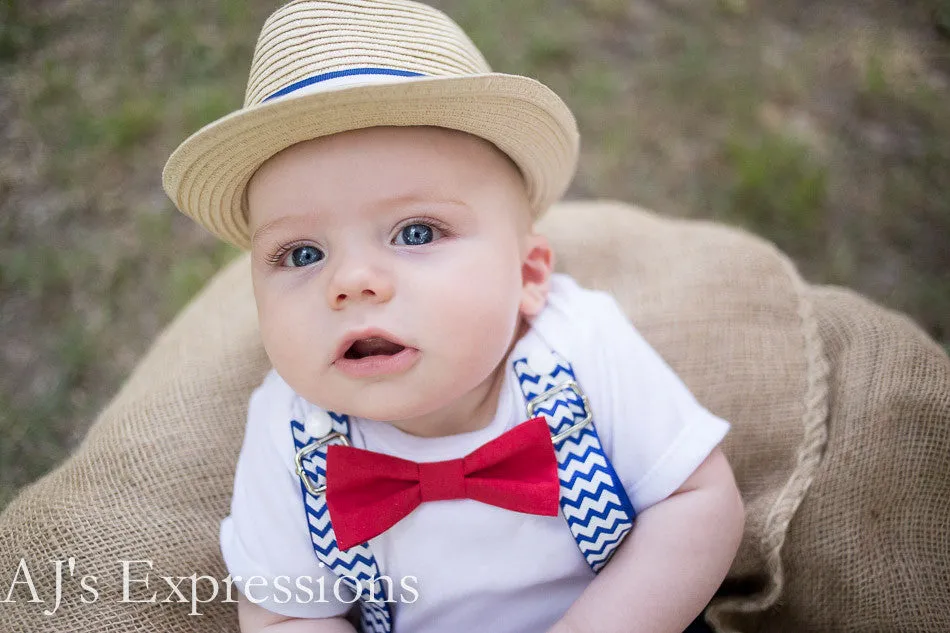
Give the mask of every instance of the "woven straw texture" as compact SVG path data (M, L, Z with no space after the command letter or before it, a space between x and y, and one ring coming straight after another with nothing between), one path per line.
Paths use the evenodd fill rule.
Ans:
M842 290L807 287L775 247L742 232L709 223L669 220L617 203L573 203L556 206L538 226L554 242L559 270L573 274L580 283L613 292L635 323L708 408L734 422L724 446L747 502L746 533L726 586L732 597L720 599L710 615L719 631L950 631L949 570L950 566L950 360L909 321ZM33 604L26 584L15 586L14 603L0 604L0 631L154 631L173 633L237 630L235 606L218 600L196 607L178 602L161 576L226 576L217 541L218 523L227 512L248 397L269 368L259 340L246 255L221 272L163 333L67 463L28 488L0 516L0 578L11 579L23 558L43 604ZM75 558L74 575L64 572L62 604L51 617L56 578L49 560ZM131 579L150 578L149 585L130 583L130 599L146 600L155 594L156 603L123 602L122 560L151 560L132 566ZM85 605L78 580L87 573L96 576L97 600ZM210 580L198 583L198 599L210 599ZM180 586L190 602L191 580Z
M243 107L199 130L174 151L163 171L163 186L177 207L219 237L243 249L249 248L245 188L262 162L295 143L348 130L385 125L397 126L426 125L460 130L487 139L504 152L522 169L533 210L538 213L563 195L576 169L579 140L574 117L560 98L543 84L531 78L494 73L470 39L447 15L431 7L406 0L296 0L278 9L265 21L255 49ZM371 84L307 93L328 83L306 83L333 73L364 71L369 68L424 75L416 77L370 76Z
M269 17L262 29L255 51L243 107L255 106L279 90L301 79L324 73L359 67L394 67L431 76L475 75L492 72L490 66L465 33L443 13L427 5L403 0L336 0L329 2L299 0L287 4ZM318 57L308 53L316 49L325 50L325 54Z

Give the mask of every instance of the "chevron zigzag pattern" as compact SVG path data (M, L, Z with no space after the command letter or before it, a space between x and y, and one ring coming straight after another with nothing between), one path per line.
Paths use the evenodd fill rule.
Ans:
M615 471L604 453L593 422L561 440L555 447L561 486L560 501L561 510L580 550L595 573L600 571L632 528L635 515L632 505ZM545 416L553 437L588 416L583 397L571 386L556 393L536 408L535 412ZM549 374L537 374L525 358L514 361L513 366L526 401L530 401L541 394L570 380L577 381L570 363L552 351L557 363Z
M378 603L371 603L363 601L361 604L361 630L365 633L390 633L391 629L391 619L389 609Z
M311 495L301 480L300 484L312 543L316 557L360 596L361 620L361 630L365 633L390 633L392 629L391 614L387 603L372 600L377 580L381 574L375 559L367 544L359 544L343 552L338 548L330 519L325 497ZM303 459L304 471L315 481L325 481L326 469L326 445L309 454L309 459ZM299 451L316 439L307 433L302 422L292 419L291 426L295 449ZM349 421L347 416L329 412L332 422L332 431L349 436ZM300 420L304 415L297 415Z

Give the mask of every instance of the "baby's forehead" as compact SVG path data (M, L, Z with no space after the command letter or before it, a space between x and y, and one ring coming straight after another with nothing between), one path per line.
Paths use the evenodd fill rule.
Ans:
M520 170L509 156L488 140L463 131L433 126L378 126L352 130L320 137L293 144L272 156L261 167L290 160L300 155L313 154L326 156L327 160L345 160L354 153L387 154L416 158L429 154L448 161L456 159L471 163L488 160L504 163L520 175Z
M407 206L437 202L456 203L463 206L473 196L492 190L506 197L528 199L520 172L508 156L488 141L460 131L433 127L376 127L344 132L297 143L274 155L253 175L248 186L248 209L253 216L256 205L268 207L270 202L300 205L304 200L321 200L331 205L382 202Z

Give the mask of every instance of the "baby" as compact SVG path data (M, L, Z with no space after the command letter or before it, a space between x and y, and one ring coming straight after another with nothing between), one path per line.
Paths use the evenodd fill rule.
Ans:
M477 49L445 15L415 2L390 0L375 2L292 2L271 15L258 41L244 109L209 125L182 144L166 165L163 184L180 209L221 237L248 250L263 343L273 368L251 398L231 510L221 527L221 550L239 593L241 631L354 631L346 616L358 602L362 630L428 632L683 631L705 606L731 565L741 537L744 511L730 468L718 446L730 426L703 408L605 293L582 288L567 275L553 273L554 252L532 223L567 187L577 162L577 137L572 116L555 94L531 79L491 73Z

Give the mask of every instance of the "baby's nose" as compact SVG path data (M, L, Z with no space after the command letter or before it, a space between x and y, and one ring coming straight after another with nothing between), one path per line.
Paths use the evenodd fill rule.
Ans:
M339 306L345 303L349 300L351 296L355 296L355 294L340 293L335 297L335 301ZM367 299L371 299L376 298L377 294L373 289L366 288L359 293L362 298Z
M393 282L391 274L376 266L372 266L364 262L363 264L336 271L328 289L328 300L331 307L335 309L341 309L348 304L362 302L372 302L379 303L387 301L392 297L393 289Z

